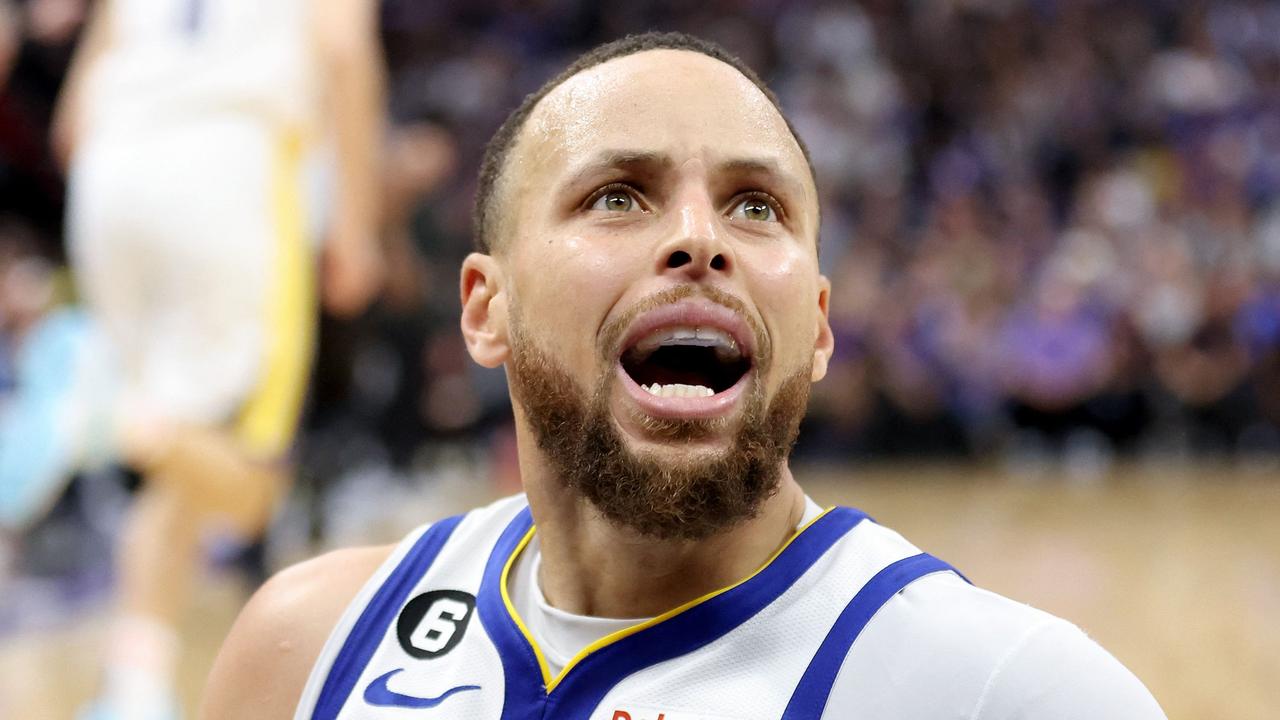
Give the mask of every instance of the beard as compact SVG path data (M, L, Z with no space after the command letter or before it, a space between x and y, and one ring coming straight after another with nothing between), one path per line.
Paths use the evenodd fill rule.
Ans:
M763 504L778 491L783 466L795 442L809 397L811 368L802 367L784 380L772 402L768 402L758 372L750 378L739 426L728 448L718 452L690 448L688 456L672 458L630 449L610 414L609 397L617 375L607 363L588 393L561 364L522 332L514 312L511 329L512 353L510 382L513 394L522 407L537 442L563 486L584 498L610 522L648 537L665 540L702 540L758 515ZM646 429L676 446L724 429L726 420L671 420L644 417L640 420Z

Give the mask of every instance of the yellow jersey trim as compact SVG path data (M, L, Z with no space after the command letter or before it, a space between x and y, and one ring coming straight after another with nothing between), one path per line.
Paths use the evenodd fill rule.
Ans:
M287 451L295 431L307 385L314 338L314 284L311 255L306 239L301 181L303 142L299 132L283 132L276 142L272 165L271 204L276 243L274 262L275 277L267 309L264 367L258 389L243 407L236 425L239 436L255 454L266 458L277 459Z
M544 687L550 692L551 681L549 667L543 653L517 611L510 597L508 586L508 581L510 573L515 561L532 539L536 530L536 525L531 527L516 547L505 564L500 578L500 590L502 599L507 611L534 652L542 675Z

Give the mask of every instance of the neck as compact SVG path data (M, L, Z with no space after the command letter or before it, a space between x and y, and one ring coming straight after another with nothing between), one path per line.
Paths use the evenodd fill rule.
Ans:
M541 544L542 560L539 580L546 599L554 607L574 614L616 618L652 617L741 580L758 570L792 535L805 509L804 495L788 468L783 466L778 493L767 499L756 516L701 541L652 539L607 520L584 499L559 485L558 479L522 466L522 474Z

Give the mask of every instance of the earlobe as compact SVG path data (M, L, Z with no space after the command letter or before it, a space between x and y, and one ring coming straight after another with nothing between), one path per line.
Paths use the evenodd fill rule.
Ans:
M460 279L460 287L462 310L460 322L462 333L471 357L480 365L490 368L496 368L505 362L509 354L507 315L507 299L501 267L491 255L472 253L463 261Z
M820 282L818 298L818 326L815 341L811 378L811 382L819 382L827 373L829 362L834 352L834 337L829 320L830 281L824 276L820 276Z

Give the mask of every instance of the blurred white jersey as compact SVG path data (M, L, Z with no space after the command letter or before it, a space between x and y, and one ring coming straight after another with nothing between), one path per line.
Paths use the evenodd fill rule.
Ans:
M1165 717L1146 689L1126 669L1069 623L969 585L952 569L852 508L833 508L804 525L765 566L744 581L590 643L553 674L537 639L511 601L517 558L529 549L535 530L523 496L420 529L403 542L355 599L330 637L310 676L294 720L373 720L377 718L442 717L466 720L781 720L999 718L1148 720Z
M224 112L244 113L283 127L301 127L313 121L316 101L316 72L310 33L309 0L110 0L112 45L90 81L89 127L102 132L136 132Z
M279 457L291 444L310 365L313 321L312 239L319 225L307 164L323 127L318 98L319 54L313 46L310 0L108 0L109 43L85 76L84 135L73 156L69 177L68 228L72 261L82 296L120 352L123 406L138 414L206 426L232 426L237 436L265 457Z

